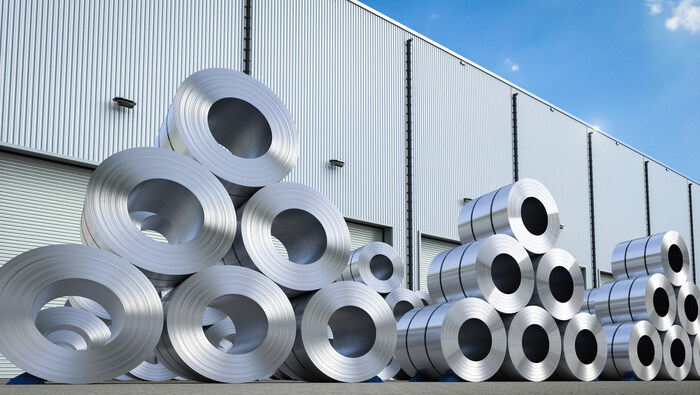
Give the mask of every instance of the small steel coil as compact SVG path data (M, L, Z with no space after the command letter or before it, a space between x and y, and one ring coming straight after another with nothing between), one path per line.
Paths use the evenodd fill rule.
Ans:
M421 300L424 306L429 306L427 305L433 304L432 299L427 291L423 290L418 290L420 291L413 291L417 293Z
M419 308L424 306L420 296L416 292L403 288L397 288L384 297L385 300L389 306L393 313L394 317L397 322L409 311L415 308ZM401 379L408 379L411 377L402 370L400 364L394 355L388 366L378 374L378 377L385 380L395 377Z
M662 349L663 358L660 370L657 379L668 380L682 381L689 375L692 364L692 346L687 332L679 325L674 325L666 331L661 333Z
M698 290L698 286L689 281L679 287L675 288L677 299L677 313L675 323L682 326L690 336L700 334L700 320L698 308L700 301L700 290Z
M530 304L545 308L555 319L560 321L569 320L580 311L584 295L584 279L580 268L574 257L563 249L555 248L542 255L531 258L535 273L536 284Z
M607 357L607 344L604 330L596 316L588 313L578 313L569 321L560 322L558 326L562 337L562 349L561 358L555 372L555 376L560 379L571 380L592 381L599 377L605 365Z
M209 342L215 347L227 353L232 348L235 341L236 331L233 323L228 317L216 323L205 330L205 335Z
M583 301L580 310L581 313L586 313L595 315L595 292L600 288L593 288L584 290Z
M618 280L628 278L633 278L658 273L664 274L674 286L679 286L688 280L690 261L687 247L682 237L675 230L627 241L617 244L613 251L611 262L613 276Z
M395 249L386 243L380 242L373 242L351 252L349 261L338 281L355 281L363 283L380 293L385 294L389 293L399 287L404 278L404 265Z
M618 380L633 374L637 379L645 381L653 380L660 370L662 363L662 348L661 339L657 330L648 320L605 325L603 326L608 347L608 353L605 366L601 375L603 379Z
M126 376L136 379L155 382L173 380L177 375L167 369L163 364L158 361L154 353L151 353L148 358L135 368L128 372Z
M475 199L465 204L460 213L458 221L458 230L460 241L464 244L479 240L494 234L506 234L514 237L530 252L534 254L542 254L553 248L558 238L560 223L558 208L550 192L538 181L531 179L523 179Z
M40 333L53 343L60 346L64 346L73 350L85 350L102 347L108 342L111 337L111 332L108 326L100 319L94 315L86 311L71 307L54 307L39 311L37 315L35 324Z

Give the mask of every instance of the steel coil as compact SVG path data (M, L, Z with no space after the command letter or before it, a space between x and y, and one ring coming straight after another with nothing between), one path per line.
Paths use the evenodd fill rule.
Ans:
M39 311L37 315L35 324L40 333L54 344L74 350L85 350L102 347L108 342L111 337L111 332L108 326L100 319L94 315L86 311L71 307L54 307Z
M664 274L674 286L679 286L688 280L689 270L689 256L687 247L682 237L675 230L627 241L617 244L613 251L611 262L613 276L618 280L628 278L633 278L658 273Z
M505 234L515 237L528 251L534 254L542 254L553 248L558 238L560 223L558 208L550 192L538 181L531 179L522 179L518 181L475 199L465 204L460 213L458 221L458 232L461 243L466 244L498 233Z
M173 380L177 375L167 369L164 365L157 360L155 353L151 353L148 358L135 368L130 371L127 375L129 377L145 381L151 381L155 382Z
M648 381L653 380L657 375L662 365L662 346L659 333L649 321L638 321L607 325L603 326L608 347L608 353L605 366L601 375L603 379L618 380L633 374L639 380Z
M657 377L658 379L669 380L682 381L689 375L692 364L692 348L689 336L685 330L679 325L674 325L667 331L661 333L662 347L662 363Z
M397 252L388 244L381 242L373 242L351 252L348 264L338 280L339 281L355 281L363 283L380 293L386 294L398 288L404 278L404 266Z
M228 195L217 179L203 167L193 160L177 153L157 148L133 148L116 153L101 163L91 176L86 193L81 232L84 244L114 252L141 269L160 290L176 285L189 275L219 262L231 246L236 232L235 210ZM167 239L169 243L162 243L151 239L142 233L143 229L157 231ZM143 220L144 214L149 219Z
M396 348L396 323L390 308L376 291L361 283L341 281L331 284L314 293L300 296L292 300L297 321L297 334L293 349L280 368L283 373L297 380L320 381L361 382L374 377L388 365ZM333 340L328 340L328 327L332 329Z
M692 362L688 377L690 379L696 380L700 380L700 336L696 335L691 337L692 351Z
M396 357L408 375L412 376L419 372L429 379L438 379L451 372L466 381L483 381L489 379L497 372L503 361L506 354L506 332L502 320L494 308L485 301L475 298L467 298L456 301L414 309L402 317L398 324L397 346Z
M397 322L409 311L415 308L419 308L424 306L420 296L416 292L403 288L397 288L384 297L385 300L389 306L393 313L394 317ZM379 373L378 377L383 380L387 380L396 376L400 379L408 379L411 377L402 370L399 362L395 356L394 356L386 368Z
M190 277L164 298L165 323L162 335L155 352L158 359L167 368L180 376L193 380L235 383L247 382L266 377L274 373L291 349L294 339L295 321L290 302L276 284L261 274L250 269L234 266L212 266ZM205 335L201 325L203 315L207 305L216 308L231 318L236 329L236 336L232 348L225 352L212 345Z
M698 314L698 305L700 301L700 291L697 285L689 281L679 287L675 288L677 299L677 313L675 323L681 325L690 336L700 334L700 318Z
M232 252L225 264L237 264L258 270L277 283L290 296L318 289L336 280L344 270L350 257L350 237L346 222L337 208L325 197L309 187L295 183L279 183L262 188L238 211L238 228ZM288 258L281 255L273 243L273 236L283 244L288 254Z
M111 253L90 247L78 245L55 245L32 250L15 257L0 268L0 334L0 352L15 365L35 376L48 380L65 383L84 383L99 382L119 376L134 368L144 360L155 346L162 329L163 317L162 307L156 291L153 286L141 272L125 260ZM55 298L70 295L82 296L96 301L107 310L112 318L112 331L111 340L101 347L79 351L67 349L52 343L41 334L34 324L34 319L45 304Z
M418 290L420 291L415 291L413 292L417 293L421 300L424 306L427 306L433 303L429 293L427 291L423 290Z
M507 352L502 366L499 372L501 377L520 380L539 381L545 380L553 374L559 363L562 351L561 336L555 321L547 311L538 306L527 306L516 314L503 317L503 321L507 332Z
M570 319L580 311L584 294L584 279L580 268L574 257L569 253L562 249L555 248L542 255L531 257L535 274L536 284L530 304L545 308L556 320L564 321Z
M650 276L639 277L632 279L620 280L603 284L596 293L595 313L603 325L631 321L649 320L659 331L665 331L673 325L676 315L676 298L672 285L664 275L658 273Z
M227 318L216 323L205 330L205 335L210 344L219 349L227 353L234 345L236 333L235 326L231 320Z
M467 297L476 297L484 299L500 312L507 314L515 313L525 307L532 297L535 282L533 268L529 255L517 240L507 235L498 234L476 242L460 246L440 254L432 261L428 273L428 288L431 298L437 303L456 300Z
M191 75L179 86L157 139L157 145L192 157L219 178L237 206L242 204L260 188L281 181L295 166L299 153L299 136L290 113L278 97L267 87L255 79L243 73L227 69L213 68L199 71Z
M607 357L607 344L604 330L595 315L584 313L578 313L569 321L562 322L558 324L562 339L562 351L559 363L555 371L557 378L568 380L592 381L599 377L605 365Z
M584 290L583 301L580 310L581 313L595 314L595 292L600 288L594 288L590 289Z

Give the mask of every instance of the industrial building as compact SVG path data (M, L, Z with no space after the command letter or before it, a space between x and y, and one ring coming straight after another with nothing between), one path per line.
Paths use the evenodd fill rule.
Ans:
M49 244L80 243L80 220L86 185L95 166L111 154L131 147L152 146L178 86L188 75L205 68L222 67L246 72L272 89L290 109L302 140L298 164L286 180L310 185L335 203L349 223L353 248L378 240L392 244L407 264L406 287L426 290L426 275L432 257L458 244L457 217L465 202L521 178L535 178L548 187L558 204L562 226L558 246L571 252L583 269L588 289L611 279L610 254L618 242L672 229L678 231L688 245L691 256L691 278L697 283L695 246L700 238L694 230L700 223L700 188L699 184L482 67L354 0L308 0L291 2L270 0L136 1L70 2L66 4L37 0L7 1L0 8L0 66L4 72L0 87L0 265L24 251ZM13 377L20 371L0 356L0 377ZM112 101L116 96L137 103L131 109Z

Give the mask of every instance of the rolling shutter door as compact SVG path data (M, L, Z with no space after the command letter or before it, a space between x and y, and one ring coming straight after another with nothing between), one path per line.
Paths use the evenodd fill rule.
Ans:
M428 290L427 285L427 275L430 264L437 255L442 252L456 247L460 245L460 243L441 240L427 236L421 235L420 242L419 267L419 290Z
M384 242L384 228L369 225L346 221L349 229L351 242L351 251L373 242Z

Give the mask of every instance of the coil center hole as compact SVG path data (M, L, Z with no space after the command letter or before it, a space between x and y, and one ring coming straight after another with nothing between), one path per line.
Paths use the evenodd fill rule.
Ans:
M683 268L683 255L680 248L674 244L669 247L668 255L669 265L672 270L677 273L681 272Z
M327 238L325 229L315 216L305 211L298 209L288 209L278 214L274 219L271 226L271 233L273 237L278 239L283 245L288 255L287 259L296 264L307 264L312 263L320 259L326 251L327 245Z
M584 329L579 332L576 336L575 341L575 351L578 359L584 364L588 364L593 363L597 355L598 343L594 334L590 330Z
M686 317L690 322L695 322L698 317L698 305L697 301L693 295L687 295L684 302L684 309Z
M677 367L680 367L685 363L686 353L683 343L680 339L674 339L671 344L671 348L670 350L672 363Z
M217 101L210 107L207 118L209 128L213 138L233 155L243 158L252 159L264 155L270 148L272 141L272 134L270 126L266 118L256 107L244 100L236 98L224 98Z
M664 317L668 314L670 307L669 298L667 292L663 288L659 288L654 291L653 298L653 305L656 312L660 317Z
M572 298L574 291L574 283L570 273L564 267L558 266L553 269L550 273L549 280L549 287L552 295L559 303L566 303Z
M545 360L549 352L549 339L546 331L541 326L533 324L527 327L523 333L522 338L522 345L525 356L528 360L534 363L539 363Z
M491 275L493 283L499 291L505 294L511 294L517 291L520 286L521 280L521 272L517 261L511 256L507 254L499 254L493 259L491 266Z
M637 353L639 360L642 365L647 366L651 365L654 359L655 353L654 343L650 337L646 335L642 335L637 344Z
M390 259L383 255L379 254L374 256L370 261L370 269L373 276L379 280L388 280L393 274L393 265Z
M127 209L132 221L137 228L148 237L160 242L175 244L185 243L195 238L201 231L203 227L204 217L203 209L198 199L189 189L174 181L162 179L150 179L142 182L132 189L127 200Z
M523 202L521 206L521 218L526 229L532 234L536 236L544 234L548 225L548 217L546 209L542 203L537 198L531 197L527 197Z
M376 335L376 328L374 322L369 314L360 308L355 306L345 306L335 311L331 316L328 323L333 336L332 347L339 353L348 358L355 358L367 354L375 343Z
M268 333L268 318L265 312L259 304L250 298L246 296L235 294L229 294L217 298L208 305L225 313L230 319L233 324L235 335L222 337L231 343L230 347L226 352L230 354L246 354L258 348L266 338ZM229 347L225 342L220 342L217 346Z
M472 361L480 361L487 357L492 347L492 339L491 332L486 324L482 321L478 319L473 318L465 321L460 328L458 334L458 342L460 350L465 357Z
M414 308L414 306L410 303L406 301L398 301L400 302L396 303L393 309L393 313L396 321L398 322L402 316L406 314L406 313Z

